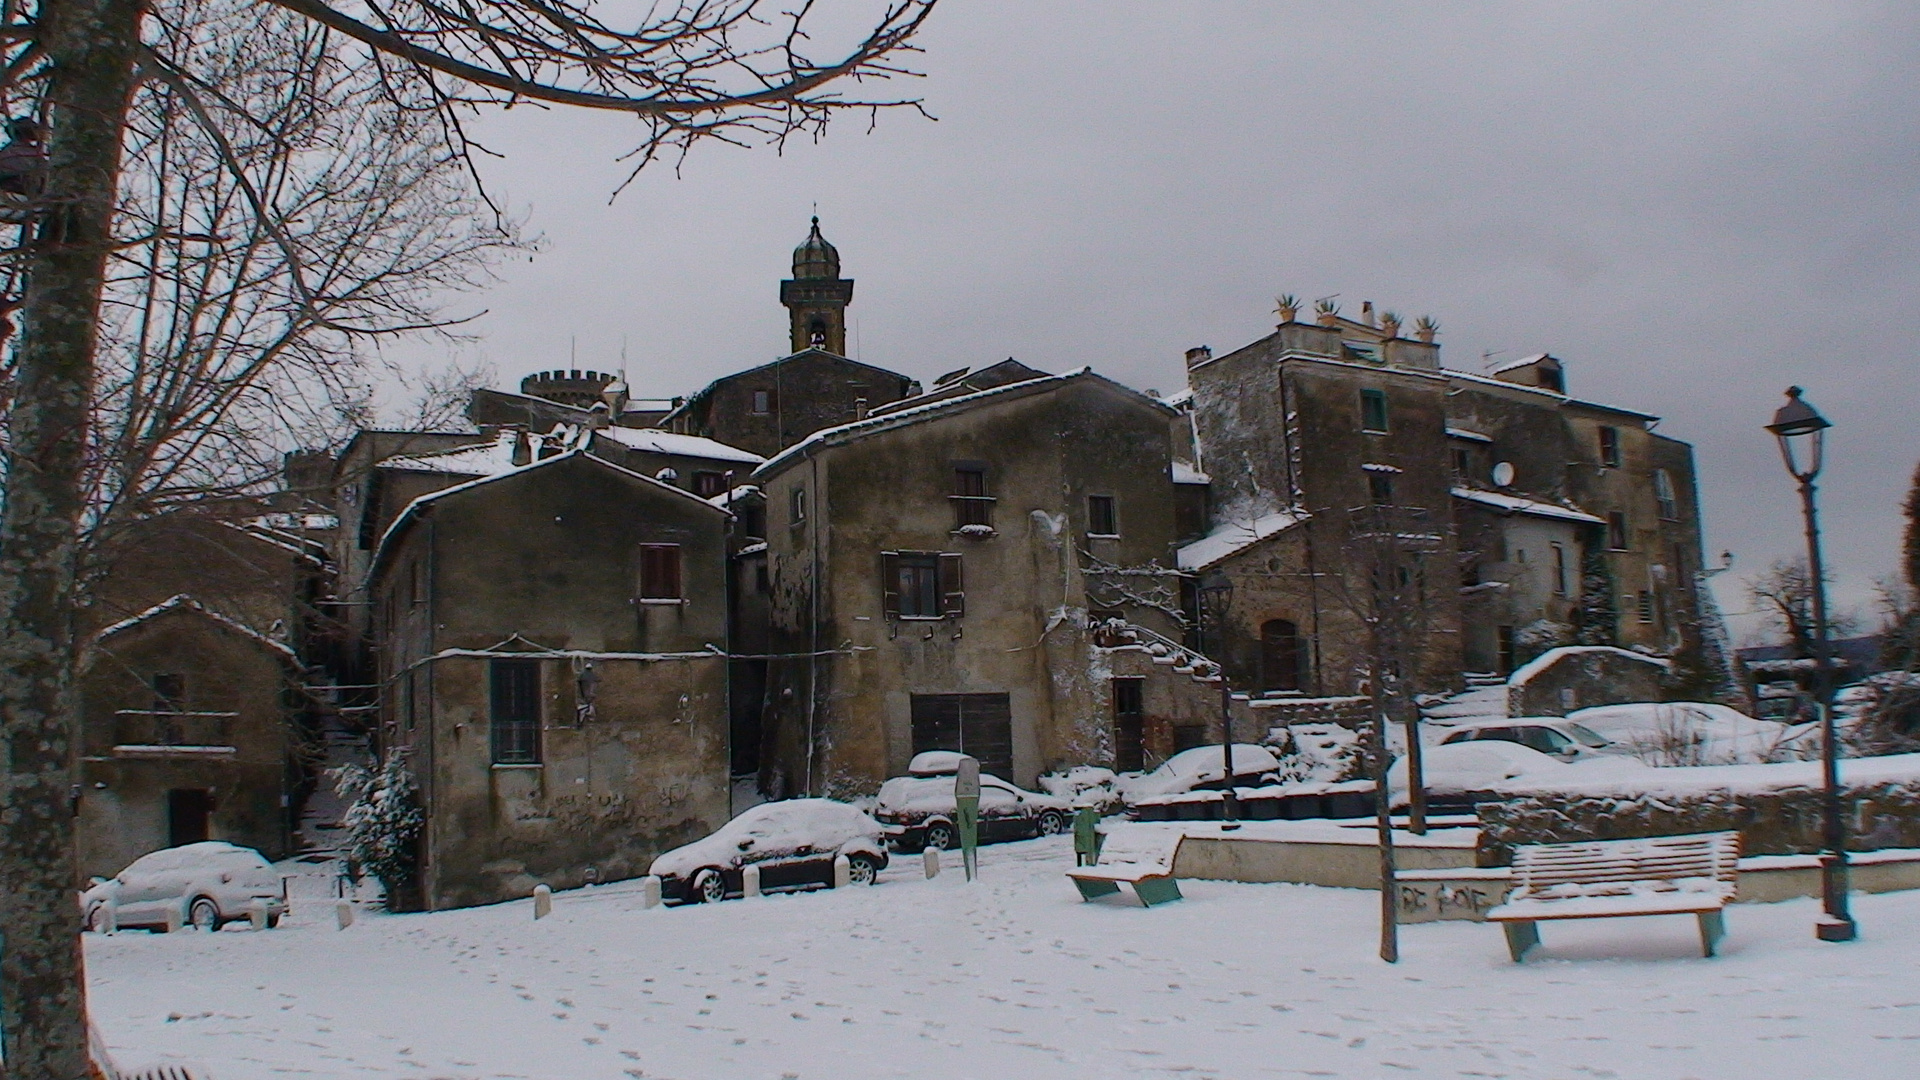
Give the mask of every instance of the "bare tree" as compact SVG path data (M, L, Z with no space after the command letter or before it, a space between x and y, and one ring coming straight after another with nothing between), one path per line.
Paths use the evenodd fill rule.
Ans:
M1812 578L1803 559L1775 560L1766 570L1747 580L1746 588L1748 601L1766 620L1769 627L1790 651L1793 659L1805 659L1813 656ZM1827 629L1830 634L1850 633L1856 624L1852 616L1842 613L1829 613Z
M50 127L47 168L14 259L25 281L6 403L5 504L0 510L0 726L8 747L8 782L0 815L0 886L6 897L7 948L0 955L0 1004L7 1070L17 1077L75 1079L89 1072L68 793L76 777L74 703L76 566L90 505L103 304L124 238L115 231L130 112L140 86L160 82L204 105L217 91L146 0L5 0L0 3L0 102L31 100ZM820 62L810 57L811 2L772 18L753 0L717 0L648 7L632 22L602 21L588 4L477 0L451 7L420 0L345 9L307 0L276 0L279 6L358 43L396 105L418 92L465 161L483 149L466 138L463 125L484 105L555 103L625 112L640 118L635 167L708 138L747 144L816 133L836 112L905 103L845 97L842 86L901 74L896 59L929 14L934 0L887 0L869 29ZM346 314L326 311L330 269L287 255L296 303L337 328ZM264 221L270 216L235 175L236 195ZM250 58L263 68L282 64L288 55L277 47Z

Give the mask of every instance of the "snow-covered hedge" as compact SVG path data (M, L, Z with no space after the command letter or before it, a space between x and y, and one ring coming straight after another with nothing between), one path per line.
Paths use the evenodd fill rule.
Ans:
M1741 833L1743 854L1805 854L1822 850L1822 796L1816 762L1783 765L1731 766L1659 770L1660 785L1654 790L1609 792L1591 783L1524 790L1519 782L1511 784L1505 797L1479 803L1483 850L1497 864L1506 863L1513 845L1647 837L1734 829ZM1852 850L1920 847L1920 754L1876 759L1850 759L1843 764Z

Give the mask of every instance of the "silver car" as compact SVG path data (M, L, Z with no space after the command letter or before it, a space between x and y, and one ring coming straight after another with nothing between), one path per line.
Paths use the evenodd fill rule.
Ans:
M219 841L205 841L157 851L135 860L112 879L98 879L80 898L85 928L98 932L106 930L110 904L115 925L122 928L141 927L160 933L180 924L212 932L227 923L247 919L256 903L265 905L267 926L276 926L288 908L285 881L258 851Z

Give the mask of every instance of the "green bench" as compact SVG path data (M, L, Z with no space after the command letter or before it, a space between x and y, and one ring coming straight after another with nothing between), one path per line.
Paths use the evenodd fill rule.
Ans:
M1089 901L1120 893L1122 884L1129 885L1143 906L1149 907L1182 899L1182 893L1171 870L1178 847L1178 840L1165 852L1112 853L1114 861L1092 866L1077 867L1068 873L1084 900Z

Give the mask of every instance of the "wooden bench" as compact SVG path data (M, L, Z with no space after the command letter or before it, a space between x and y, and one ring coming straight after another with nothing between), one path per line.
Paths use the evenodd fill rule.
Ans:
M1549 920L1658 915L1694 914L1698 920L1704 956L1712 957L1724 931L1722 908L1735 894L1739 833L1724 832L1638 839L1522 846L1515 849L1512 871L1513 889L1506 903L1488 910L1486 920L1502 924L1513 960L1520 963L1539 940L1537 923Z
M1182 899L1182 893L1172 873L1172 866L1180 844L1177 836L1171 844L1138 851L1103 851L1101 864L1076 868L1066 873L1074 882L1084 900L1089 901L1118 893L1122 883L1129 885L1143 905L1147 907Z

